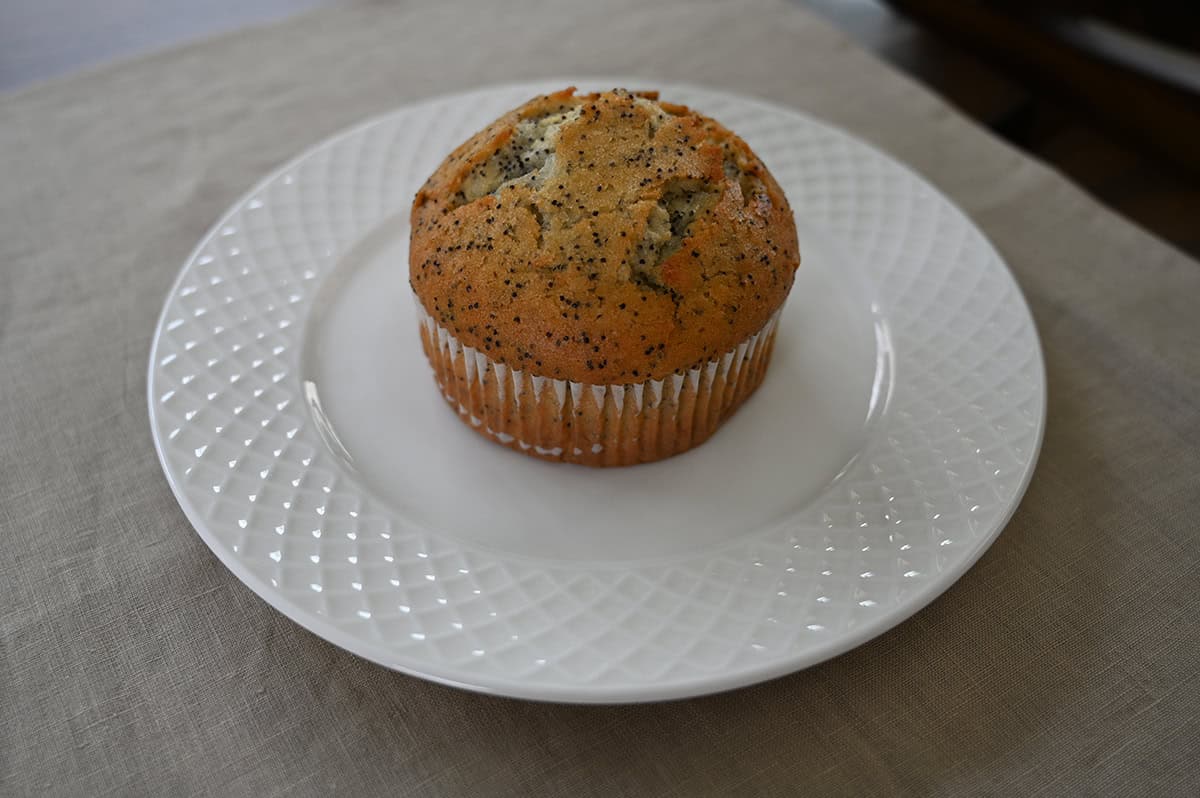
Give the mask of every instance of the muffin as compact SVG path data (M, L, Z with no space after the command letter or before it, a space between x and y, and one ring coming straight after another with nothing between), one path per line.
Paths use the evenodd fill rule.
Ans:
M762 382L771 357L777 321L800 261L793 215L779 186L748 146L722 125L681 105L658 101L657 93L619 90L580 96L571 88L536 98L502 116L452 152L417 193L411 211L410 282L417 304L422 344L442 394L466 424L497 443L543 459L606 467L656 461L704 442Z

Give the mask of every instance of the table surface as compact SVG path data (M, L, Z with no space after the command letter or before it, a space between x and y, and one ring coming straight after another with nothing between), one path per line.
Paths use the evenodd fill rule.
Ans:
M347 792L422 795L806 794L1187 795L1200 783L1200 488L1200 316L1200 265L1100 206L1057 174L1006 146L806 12L772 0L643 4L636 0L487 3L459 0L434 6L364 2L340 6L0 97L0 452L0 697L0 794L296 795ZM727 694L658 705L577 708L472 695L387 671L336 649L275 613L224 569L192 532L157 467L146 418L145 367L156 315L182 261L213 220L263 173L336 130L412 99L509 79L615 72L692 82L765 97L832 120L910 164L971 214L1008 260L1032 307L1046 355L1050 405L1043 454L1027 496L998 542L958 584L912 620L855 651L801 673Z

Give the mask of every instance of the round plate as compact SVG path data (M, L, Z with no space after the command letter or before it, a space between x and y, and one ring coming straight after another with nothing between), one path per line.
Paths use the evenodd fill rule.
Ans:
M582 702L652 701L722 690L785 674L843 652L904 620L954 582L985 550L1014 511L1032 473L1044 426L1045 378L1032 319L1009 271L984 237L950 202L909 170L852 137L791 109L692 87L662 86L663 98L690 105L728 124L750 143L782 184L796 215L804 261L782 318L772 366L763 387L706 445L665 462L607 471L540 462L488 443L463 425L439 395L422 354L407 279L407 213L414 192L450 148L506 110L541 92L576 83L585 89L649 85L648 80L586 80L500 86L413 104L344 133L307 152L259 184L227 213L190 256L166 302L152 346L148 385L152 432L167 479L195 529L232 572L273 606L323 638L388 667L461 687L528 698Z

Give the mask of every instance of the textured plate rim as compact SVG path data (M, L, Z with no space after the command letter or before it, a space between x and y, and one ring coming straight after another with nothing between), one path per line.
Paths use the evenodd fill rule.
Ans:
M1047 415L1047 383L1044 356L1030 307L1011 269L987 236L953 200L901 160L849 131L804 111L762 97L685 82L632 77L576 76L569 78L546 77L484 84L470 89L418 97L325 137L256 181L226 208L193 247L164 297L149 351L146 390L151 435L162 472L189 523L221 563L265 602L308 631L346 651L393 670L444 685L490 695L560 703L591 704L639 703L682 699L727 691L781 677L832 659L894 628L932 603L973 567L1005 528L1022 502L1036 468L1044 438ZM402 110L437 100L453 100L491 91L525 88L536 93L552 85L598 84L620 85L661 85L665 91L680 90L719 96L757 106L769 112L795 115L872 151L937 197L962 223L979 235L979 243L989 251L1013 290L1013 302L1020 306L1031 330L1036 363L1038 414L1033 445L1019 483L1006 508L963 556L889 611L824 643L766 663L661 683L616 683L602 686L547 684L477 673L459 674L454 667L425 667L372 642L349 634L336 623L303 609L249 570L217 538L199 514L169 466L157 424L153 387L159 348L172 297L179 291L188 270L214 235L257 193L314 155L377 124Z

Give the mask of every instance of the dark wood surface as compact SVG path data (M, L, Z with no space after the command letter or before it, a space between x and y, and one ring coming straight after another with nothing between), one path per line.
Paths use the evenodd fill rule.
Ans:
M940 18L922 14L940 4L909 1L911 18L877 0L790 0L822 15L867 49L931 87L978 122L1068 175L1106 204L1195 256L1200 254L1200 172L1183 168L1169 153L1200 159L1200 144L1181 132L1147 132L1134 123L1146 98L1175 97L1171 90L1148 89L1140 78L1121 79L1126 105L1137 106L1124 115L1074 103L1062 83L1080 80L1077 69L1056 71L1047 82L1004 55L1004 45L989 45L977 31L972 38ZM305 10L335 4L335 0L0 0L0 91L18 89L42 80L246 26L273 21ZM1191 118L1197 108L1172 109L1170 101L1153 99L1172 113ZM1083 92L1103 106L1104 92L1087 83ZM1000 57L987 57L992 46L999 48Z
M923 27L1020 81L1036 98L1064 106L1152 154L1200 174L1200 95L1091 49L1085 40L1066 35L1071 18L1007 9L1005 5L954 0L890 0L893 6Z
M1177 89L1155 86L1143 77L1125 76L1119 81L1123 96L1103 90L1116 72L1106 66L1093 71L1084 68L1085 58L1071 59L1070 75L1052 74L1045 78L1028 66L1017 66L1010 52L990 59L984 54L993 48L1004 49L997 39L985 44L983 33L971 27L970 34L958 35L943 15L935 25L927 20L938 7L981 7L970 0L938 3L898 0L891 6L877 0L803 0L850 36L898 68L919 79L978 122L1070 177L1102 202L1194 256L1200 257L1200 174L1195 167L1200 157L1200 133L1183 134L1171 121L1184 119L1191 126L1200 114L1200 99L1194 102ZM927 15L905 16L894 7L919 6ZM1147 101L1160 111L1155 125L1148 124ZM1008 27L1004 32L1011 45L1018 33ZM1040 65L1043 71L1054 71L1048 63Z

